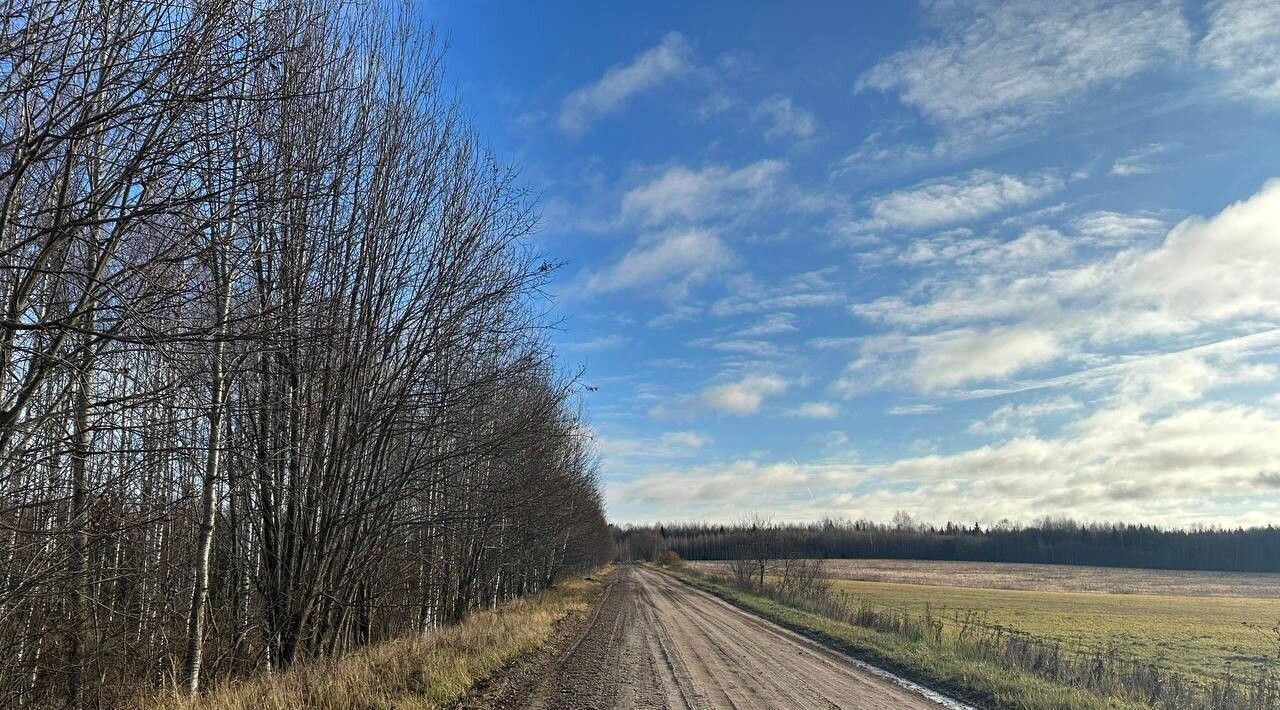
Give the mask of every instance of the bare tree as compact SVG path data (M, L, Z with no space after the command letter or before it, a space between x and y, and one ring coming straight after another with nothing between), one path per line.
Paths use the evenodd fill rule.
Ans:
M0 347L0 705L96 707L122 705L144 684L198 690L214 682L448 623L473 610L544 588L568 571L588 568L613 556L590 447L575 402L576 381L560 373L546 339L540 293L553 270L524 243L537 218L513 171L489 157L442 85L442 56L432 34L379 10L327 0L234 0L187 3L86 0L0 0Z

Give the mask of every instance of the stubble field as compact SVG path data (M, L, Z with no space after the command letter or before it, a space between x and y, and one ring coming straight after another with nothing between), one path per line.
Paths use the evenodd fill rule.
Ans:
M1276 628L1280 621L1280 575L1198 572L990 563L963 563L887 560L832 560L828 569L834 589L847 595L850 604L869 604L922 613L927 606L932 614L947 618L965 617L1089 651L1102 650L1176 670L1204 680L1220 678L1227 669L1246 674L1280 652ZM689 564L704 572L725 572L725 562L695 562Z

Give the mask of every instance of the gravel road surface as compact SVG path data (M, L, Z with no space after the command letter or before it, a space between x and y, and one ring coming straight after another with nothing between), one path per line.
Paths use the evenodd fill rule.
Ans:
M494 689L479 707L500 708L608 709L657 708L736 708L741 710L799 708L889 708L907 710L964 707L930 699L923 694L870 671L849 658L660 573L623 564L608 583L594 611L565 634L542 659Z

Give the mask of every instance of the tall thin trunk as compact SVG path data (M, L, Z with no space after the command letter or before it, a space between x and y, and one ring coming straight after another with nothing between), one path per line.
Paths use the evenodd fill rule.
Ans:
M202 484L201 515L196 558L194 562L192 599L188 618L185 668L186 688L190 695L198 694L203 660L203 645L209 584L211 553L217 513L216 488L221 469L221 458L224 412L227 393L225 363L224 365L226 327L230 305L230 288L227 282L226 263L215 266L219 290L218 319L211 363L211 402L208 413L209 425L209 442Z
M91 344L86 343L86 350L80 367L75 375L77 381L75 399L71 460L72 486L69 516L72 532L69 568L70 572L67 647L67 690L66 707L70 710L79 710L83 705L83 692L82 685L86 628L86 597L89 585L87 569L88 527L88 477L90 388L94 363ZM88 318L90 325L86 332L92 328L92 319Z

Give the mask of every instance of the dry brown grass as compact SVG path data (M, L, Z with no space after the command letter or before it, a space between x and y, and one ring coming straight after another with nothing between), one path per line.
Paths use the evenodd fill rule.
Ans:
M257 677L226 685L192 700L172 693L156 694L141 701L142 710L411 710L447 707L463 697L475 684L520 657L538 648L549 639L557 621L572 613L585 611L599 580L579 579L563 582L552 590L507 604L496 611L478 612L460 624L419 636L373 646L336 659L300 664L283 673Z

